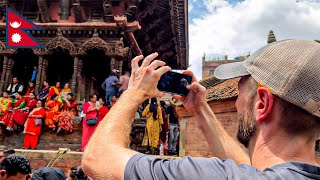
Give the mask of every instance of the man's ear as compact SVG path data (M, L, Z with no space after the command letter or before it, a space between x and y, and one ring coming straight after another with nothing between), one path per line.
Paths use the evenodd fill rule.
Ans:
M266 119L266 118L271 112L274 105L273 102L274 104L273 98L274 98L269 89L268 89L264 87L259 87L257 91L257 96L258 100L256 103L255 107L257 112L256 119L259 123L260 122Z

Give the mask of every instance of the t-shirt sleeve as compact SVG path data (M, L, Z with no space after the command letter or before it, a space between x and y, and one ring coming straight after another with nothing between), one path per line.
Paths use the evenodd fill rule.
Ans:
M181 159L162 159L149 156L142 154L137 154L131 158L128 162L126 166L124 175L126 180L130 179L134 180L139 179L177 179L175 180L182 179L227 179L226 169L224 161L220 160L216 158L199 158L185 157Z
M116 77L114 77L113 82L116 83L118 82L118 78Z

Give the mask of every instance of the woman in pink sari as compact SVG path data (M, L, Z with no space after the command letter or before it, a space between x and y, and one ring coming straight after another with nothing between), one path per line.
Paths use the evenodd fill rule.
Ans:
M83 126L82 131L83 129L82 136L82 142L81 151L84 151L87 144L90 138L98 124L98 115L99 107L96 107L96 103L97 97L96 95L90 95L89 98L89 102L85 102L83 108L83 113L87 115L85 117L83 120Z

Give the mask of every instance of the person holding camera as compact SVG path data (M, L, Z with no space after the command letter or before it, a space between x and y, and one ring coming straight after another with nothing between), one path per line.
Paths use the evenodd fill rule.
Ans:
M189 91L188 96L175 96L196 119L213 153L216 158L198 158L186 157L181 159L171 160L163 159L146 155L127 149L127 141L129 137L133 115L139 105L146 99L153 97L161 97L165 93L157 91L157 83L161 76L171 70L161 61L155 60L157 52L144 58L140 55L132 60L132 73L128 90L122 96L106 117L109 121L102 121L88 145L83 157L82 166L85 173L94 179L103 177L113 179L298 179L320 179L320 168L315 157L315 142L319 136L320 122L320 78L319 74L320 64L320 44L314 41L304 40L285 40L269 44L261 48L244 61L221 65L215 71L215 76L220 79L241 78L238 84L239 93L236 103L238 114L239 129L237 135L239 142L247 148L248 154L239 143L230 137L212 111L206 100L206 89L193 79L193 83L187 87ZM143 59L141 66L137 64Z

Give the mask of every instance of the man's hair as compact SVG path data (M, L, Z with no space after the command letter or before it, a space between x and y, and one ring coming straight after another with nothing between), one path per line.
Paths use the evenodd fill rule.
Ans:
M52 100L58 96L59 95L56 94L52 95L51 100Z
M274 97L280 104L282 108L283 106L282 113L282 119L280 122L280 126L287 134L292 135L299 135L304 134L317 137L320 135L320 118L316 116L315 116L303 109L287 101L282 99L279 97L274 95ZM248 93L255 93L256 95L258 84L256 81L252 81L250 85L252 86L251 90L252 91Z
M281 118L285 120L280 121L280 127L282 127L288 134L303 135L301 134L309 135L312 137L319 137L320 131L320 117L318 117L297 106L278 97L276 97L283 108L282 110L284 118Z
M9 150L4 150L3 153L5 157L11 155L11 154L15 154L15 150L13 149L7 149Z
M82 166L74 166L76 167L72 167L70 170L70 177L74 180L87 180L89 179L85 173L83 171L81 167Z
M90 94L89 97L89 101L96 95L94 94Z
M28 174L31 173L30 163L29 162L26 157L23 156L18 154L10 154L12 155L8 155L0 164L0 170L5 170L8 176L16 175L18 173L24 174Z

